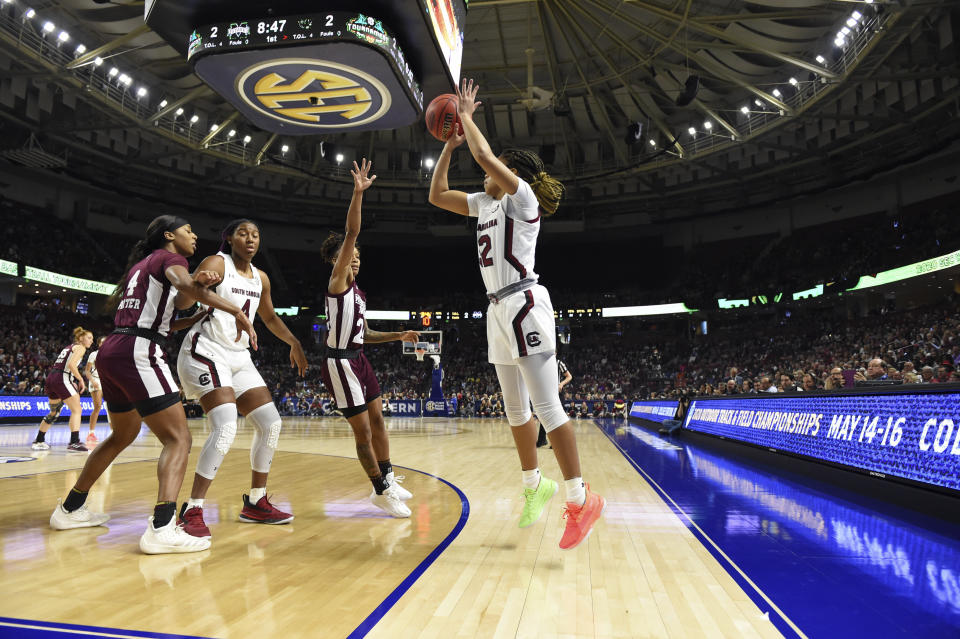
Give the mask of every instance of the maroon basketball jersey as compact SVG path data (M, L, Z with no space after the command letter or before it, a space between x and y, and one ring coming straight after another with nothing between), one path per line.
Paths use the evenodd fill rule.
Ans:
M328 321L328 333L326 344L329 348L354 350L363 349L364 317L366 309L366 300L365 295L358 287L355 280L348 289L342 293L335 295L327 291L325 301Z
M65 370L69 358L72 353L73 344L72 344L62 349L58 355L52 367L53 370Z
M188 262L182 255L158 248L131 268L125 291L115 316L115 326L119 328L141 328L159 333L164 336L168 335L170 324L174 311L174 299L176 294L165 274L166 269L174 265L180 265L188 269Z

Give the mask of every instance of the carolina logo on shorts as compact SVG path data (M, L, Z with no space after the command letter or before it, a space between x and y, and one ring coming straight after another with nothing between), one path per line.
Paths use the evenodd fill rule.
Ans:
M531 332L526 334L525 339L528 346L533 347L539 346L541 343L538 332Z
M235 89L245 102L255 109L273 118L300 126L323 128L347 128L373 122L387 113L391 104L391 95L381 81L360 69L330 61L293 58L266 60L247 68L238 75Z
M210 381L210 377L209 373L203 373L199 376L198 380L200 384L204 386L209 384L211 380Z

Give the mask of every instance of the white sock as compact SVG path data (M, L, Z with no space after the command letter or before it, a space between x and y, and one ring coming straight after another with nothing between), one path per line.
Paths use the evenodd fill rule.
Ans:
M187 508L198 507L202 509L204 503L204 499L199 499L189 498L187 501Z
M540 481L540 472L538 468L531 470L522 470L522 479L524 488L534 490L538 488Z
M573 504L582 505L585 503L585 486L581 476L564 481L566 494L567 496L566 501Z
M266 495L266 487L260 488L251 488L250 490L249 497L251 504L257 504L261 498Z

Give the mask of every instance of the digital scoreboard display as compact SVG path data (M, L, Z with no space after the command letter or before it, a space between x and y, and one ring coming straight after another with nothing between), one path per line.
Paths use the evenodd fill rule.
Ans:
M684 428L860 470L879 477L895 477L960 492L960 391L953 392L918 392L856 393L838 395L762 396L725 399L694 399L688 408Z
M629 417L644 419L658 423L662 423L667 420L674 419L677 411L679 402L675 400L644 400L646 401L632 401L629 413Z
M226 97L254 123L269 131L292 134L315 134L326 130L395 128L413 122L422 110L424 97L418 81L396 37L381 19L361 12L338 11L250 20L233 20L198 26L189 36L187 56L198 76L218 92Z
M441 55L446 65L448 73L454 85L459 83L464 44L464 27L467 7L464 0L422 0L436 42Z

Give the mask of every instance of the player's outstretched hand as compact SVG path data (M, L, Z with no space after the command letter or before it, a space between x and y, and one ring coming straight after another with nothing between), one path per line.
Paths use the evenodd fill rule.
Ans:
M290 347L290 355L291 367L297 369L300 376L303 377L308 367L307 360L301 344L298 340Z
M401 333L400 336L400 341L404 342L408 342L415 343L419 340L419 333L415 331L409 330Z
M482 103L475 100L479 90L479 85L475 85L473 79L463 79L460 86L457 90L458 104L458 114L462 120L465 117L472 117L476 110Z
M210 270L203 270L201 271L197 271L193 278L194 282L201 287L207 288L217 284L221 280L221 276L217 272Z
M376 175L368 176L372 166L372 162L369 162L364 157L359 167L354 160L351 172L355 185L355 191L360 192L364 191L370 187L377 177Z
M239 310L235 315L237 331L237 336L235 341L239 341L241 338L243 333L246 332L250 338L250 345L254 350L258 350L257 335L252 323L243 310Z

